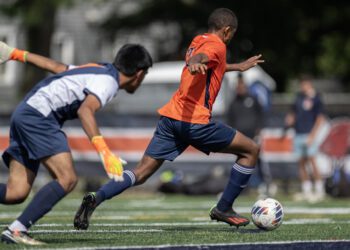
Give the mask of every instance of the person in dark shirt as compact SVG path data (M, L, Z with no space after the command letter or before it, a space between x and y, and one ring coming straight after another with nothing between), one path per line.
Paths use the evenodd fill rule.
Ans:
M306 200L310 202L318 201L324 199L324 185L315 160L315 157L318 152L318 145L315 139L318 131L321 126L325 121L322 101L319 93L315 89L310 76L302 76L300 80L300 91L297 95L291 110L286 117L286 125L294 127L296 135L294 139L294 145L295 153L299 159L299 177L301 182L302 190L302 194L297 194L296 199L299 200ZM311 179L306 167L310 165L312 169L311 173L312 177ZM312 189L312 178L315 184L315 193Z
M264 122L265 112L262 106L256 97L250 94L248 87L244 80L243 76L240 72L237 77L236 95L230 104L227 114L227 120L229 125L236 128L249 138L259 141L260 130L264 127ZM264 162L259 155L257 163L257 175L263 181L259 187L259 197L268 197L276 188L272 182L272 178L269 164L265 160Z
M229 125L236 128L248 137L253 139L259 132L262 127L263 123L263 111L261 106L255 97L250 95L247 87L244 81L242 74L238 74L238 79L236 89L236 95L229 107L227 114L227 119Z

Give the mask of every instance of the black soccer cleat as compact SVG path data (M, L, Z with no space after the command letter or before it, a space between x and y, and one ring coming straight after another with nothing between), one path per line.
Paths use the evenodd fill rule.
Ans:
M17 231L13 231L8 228L6 228L1 234L1 242L7 244L16 244L35 245L43 245L46 243L33 239L27 232Z
M212 220L215 220L224 222L230 225L231 226L236 226L237 228L241 226L245 226L249 224L250 222L251 221L247 218L238 214L232 209L226 212L222 212L218 210L216 206L214 206L210 211L209 215Z
M90 192L85 195L79 208L75 215L74 220L74 228L78 230L87 230L89 226L89 221L93 212L97 206L96 201L96 196L94 192Z

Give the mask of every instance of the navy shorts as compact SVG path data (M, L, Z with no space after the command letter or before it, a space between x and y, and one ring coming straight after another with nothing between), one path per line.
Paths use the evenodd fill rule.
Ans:
M236 133L236 130L220 122L214 122L212 121L207 124L195 124L176 120L166 117L161 117L158 123L156 130L152 139L146 150L145 154L155 159L160 159L172 161L186 149L190 145L207 154L220 151L229 145L232 141Z
M61 126L52 114L46 117L30 106L22 102L16 109L11 117L10 134L10 142L9 146L2 155L4 162L8 167L11 159L13 158L35 173L37 173L40 163L40 159L63 152L68 152L70 151L65 133L61 130Z

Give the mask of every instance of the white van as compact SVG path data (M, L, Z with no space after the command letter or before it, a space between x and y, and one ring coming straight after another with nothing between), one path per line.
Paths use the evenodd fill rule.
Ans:
M117 97L112 105L108 107L119 113L131 114L156 115L156 111L166 103L167 103L179 86L181 74L184 66L184 61L170 61L168 62L163 62L155 63L146 76L140 88L132 95L130 95L123 91L119 92ZM236 82L238 72L228 72L225 75L221 89L213 107L213 115L223 115L227 109L227 107L234 95L234 89ZM252 84L257 81L261 82L266 87L272 92L275 88L275 82L261 67L257 66L243 73L243 77L248 85Z

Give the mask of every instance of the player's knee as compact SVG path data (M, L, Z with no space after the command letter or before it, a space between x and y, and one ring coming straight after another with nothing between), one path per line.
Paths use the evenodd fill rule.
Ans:
M254 142L254 143L251 144L250 149L245 155L245 158L247 158L249 162L249 165L254 166L255 166L259 156L260 150L260 149L259 145Z
M29 192L30 190L19 189L15 189L8 187L6 191L6 195L5 202L3 203L8 204L19 204L25 201L29 194Z
M256 143L254 143L252 147L252 156L257 159L258 159L260 151L260 146Z
M146 182L148 178L148 176L143 174L135 174L136 179L135 184L136 185L140 185Z
M59 184L60 183L62 187L65 191L67 193L71 192L75 187L78 181L78 179L76 175L70 174L72 175L67 175L58 179Z

